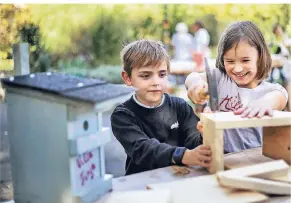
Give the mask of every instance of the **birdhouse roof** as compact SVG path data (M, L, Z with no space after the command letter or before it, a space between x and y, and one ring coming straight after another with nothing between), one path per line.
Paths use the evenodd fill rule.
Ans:
M9 88L10 86L15 87L37 90L43 92L53 93L68 98L80 100L92 103L96 103L101 102L121 96L131 93L134 89L121 85L111 84L99 79L79 77L67 74L62 73L50 72L45 72L43 73L36 73L25 75L11 77L2 79L2 83Z

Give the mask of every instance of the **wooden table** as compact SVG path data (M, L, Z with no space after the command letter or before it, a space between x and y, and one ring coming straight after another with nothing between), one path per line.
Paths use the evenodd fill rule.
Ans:
M94 203L105 203L109 196L115 191L117 192L135 190L146 190L146 186L149 184L166 182L178 180L197 176L208 175L209 173L207 170L201 167L188 167L191 173L184 175L174 175L172 167L164 167L166 168L161 168L153 170L113 179L113 191L108 193L99 200ZM225 155L225 162L227 166L239 167L247 164L248 165L266 162L273 159L266 157L261 154L262 150L261 148L254 148L256 149L247 150L237 153L229 154ZM291 201L290 196L269 196L270 198L268 202L275 203L290 203Z
M177 61L173 60L171 61L170 62L170 73L174 75L182 75L186 76L195 70L196 66L196 63L192 61Z

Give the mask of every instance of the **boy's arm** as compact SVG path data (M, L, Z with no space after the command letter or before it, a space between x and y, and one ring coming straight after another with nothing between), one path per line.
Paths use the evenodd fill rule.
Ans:
M175 147L165 143L161 143L156 139L148 137L140 128L137 124L135 118L130 111L123 109L125 110L115 110L111 117L111 121L112 129L114 135L124 148L127 154L134 162L134 163L145 167L145 168L152 169L161 167L165 167L173 164L172 159L173 157L176 164L182 164L182 158L184 153L186 149L185 147Z
M202 144L203 144L203 140L201 135L197 128L197 124L199 120L199 119L195 114L191 106L185 101L181 99L180 102L180 109L178 109L179 117L180 122L181 120L181 129L185 137L185 147L189 149L193 149Z

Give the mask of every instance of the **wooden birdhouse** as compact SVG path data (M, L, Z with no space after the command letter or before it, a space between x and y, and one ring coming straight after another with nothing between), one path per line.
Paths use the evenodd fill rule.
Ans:
M96 79L75 77L70 75L50 72L46 72L6 78L2 80L6 93L6 99L8 107L8 129L10 145L10 153L14 191L14 199L16 203L67 203L92 202L112 189L112 175L105 174L104 146L111 138L111 130L102 126L102 113L111 109L126 99L133 93L133 89L120 85L109 84L104 81Z

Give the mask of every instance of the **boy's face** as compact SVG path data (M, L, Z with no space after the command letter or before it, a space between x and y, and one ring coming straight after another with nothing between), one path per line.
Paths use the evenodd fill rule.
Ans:
M131 76L130 78L126 72L122 72L122 75L123 79L128 86L132 86L135 88L137 100L147 106L156 106L160 104L163 94L167 91L168 75L167 64L165 60L163 63L154 67L152 66L137 68L133 68L132 71Z

